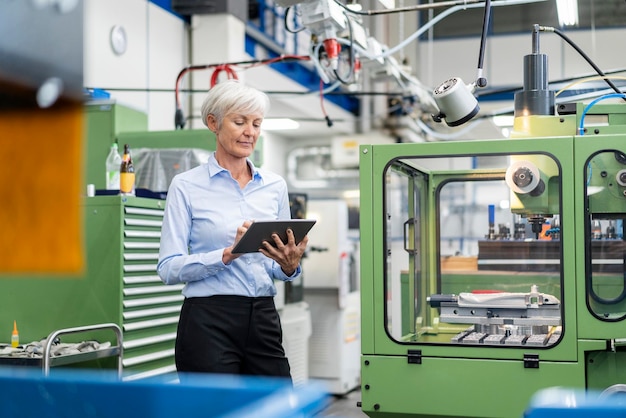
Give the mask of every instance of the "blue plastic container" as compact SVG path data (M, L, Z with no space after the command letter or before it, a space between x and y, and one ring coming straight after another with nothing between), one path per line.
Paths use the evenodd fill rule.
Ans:
M527 418L587 418L591 417L614 418L626 418L626 392L620 392L611 394L588 391L556 387L545 389L537 392L532 398L528 407L524 415Z
M130 417L135 418L172 417L268 418L291 417L311 417L323 410L328 404L329 397L322 385L313 383L293 388L290 382L282 379L216 375L190 375L179 381L172 382L172 376L133 381L120 381L116 374L58 369L53 369L48 377L44 377L41 371L29 368L0 368L0 409L2 417L81 417Z

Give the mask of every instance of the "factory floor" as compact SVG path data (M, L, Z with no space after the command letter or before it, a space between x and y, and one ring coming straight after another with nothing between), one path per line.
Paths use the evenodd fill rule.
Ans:
M361 408L357 406L357 402L361 402L361 392L360 388L357 388L344 395L333 395L331 399L330 405L319 414L314 417L319 418L332 417L341 418L367 418L366 414L362 412Z

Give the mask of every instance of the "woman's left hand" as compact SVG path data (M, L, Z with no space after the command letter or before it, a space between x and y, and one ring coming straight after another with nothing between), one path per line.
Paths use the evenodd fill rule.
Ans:
M267 241L263 241L263 247L259 250L262 254L274 260L280 265L282 270L287 276L291 276L296 270L305 251L308 241L308 236L305 236L297 245L295 242L295 237L292 230L288 228L287 233L287 242L283 243L278 234L273 234L274 245Z

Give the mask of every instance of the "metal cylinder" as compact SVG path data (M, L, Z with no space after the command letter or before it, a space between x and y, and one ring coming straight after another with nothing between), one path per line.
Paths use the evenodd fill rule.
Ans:
M548 55L539 53L539 34L537 25L536 24L533 33L533 50L532 54L524 56L524 90L515 93L515 116L546 115L554 115L554 92L548 89Z
M548 58L546 54L531 54L524 56L524 90L547 90L548 86Z
M548 57L544 54L529 54L524 57L524 90L515 94L514 100L515 108L515 116L542 115L554 115L554 92L548 89Z

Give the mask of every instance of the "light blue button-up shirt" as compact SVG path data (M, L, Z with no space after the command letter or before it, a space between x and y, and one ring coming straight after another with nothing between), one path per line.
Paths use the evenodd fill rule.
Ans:
M229 171L219 166L213 152L208 162L174 177L168 191L162 229L157 271L162 281L167 284L186 283L182 294L187 297L202 297L220 294L255 297L264 296L273 296L277 293L272 279L291 281L301 274L300 265L292 276L285 275L278 263L258 252L244 254L227 265L222 262L223 250L233 244L237 228L246 220L274 220L291 218L287 186L283 178L273 173L256 167L248 160L252 173L252 179L242 190Z

